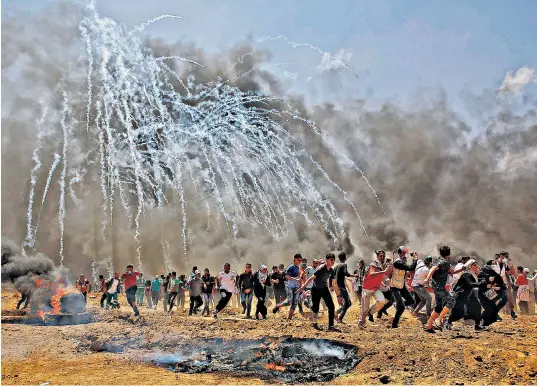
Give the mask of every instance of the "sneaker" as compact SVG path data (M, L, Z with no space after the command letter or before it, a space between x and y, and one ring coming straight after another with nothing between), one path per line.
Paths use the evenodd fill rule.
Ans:
M216 309L214 312L213 310L213 315L214 319L217 319L218 318Z
M452 330L452 324L446 321L443 325L442 327L442 331L445 331Z
M511 311L511 315L510 313L512 319L515 319L519 316L514 312L516 311Z
M342 331L338 329L334 326L329 326L331 327L328 327L327 331L336 332L340 332Z
M503 321L503 320L498 314L497 317L497 321Z
M373 315L370 313L368 315L368 320L373 323L374 321Z
M424 331L428 333L434 334L436 333L434 328L424 328Z
M273 313L275 314L279 312L279 310L280 310L278 306L277 306L273 309Z

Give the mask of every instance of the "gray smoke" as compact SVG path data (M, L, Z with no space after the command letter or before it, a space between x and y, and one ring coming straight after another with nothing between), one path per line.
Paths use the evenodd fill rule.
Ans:
M164 273L162 237L169 243L169 258L178 270L187 271L193 264L217 270L228 260L237 271L246 260L255 265L288 261L296 251L312 260L334 249L344 250L355 258L369 259L376 248L392 250L405 243L414 251L433 253L440 242L450 244L454 254L475 253L485 258L502 249L508 250L517 262L536 266L533 250L537 234L537 181L534 176L537 165L537 102L529 96L516 105L484 91L482 95L469 97L467 103L480 113L479 127L472 127L454 111L442 93L421 95L410 108L387 103L377 110L365 109L365 100L349 100L341 105L308 106L299 96L293 96L293 105L303 116L315 121L364 172L376 190L386 211L385 215L363 179L349 168L343 157L334 157L305 124L286 124L287 129L307 145L308 150L357 205L369 236L369 242L352 210L332 186L320 186L333 197L349 232L348 239L334 242L319 227L309 226L301 219L295 219L287 237L277 240L260 232L253 235L249 229L239 229L234 240L221 220L206 211L204 198L196 198L193 187L185 188L190 201L188 208L188 261L183 255L180 233L182 219L176 197L170 191L171 207L143 218L141 226L142 254L146 273ZM80 83L71 86L84 92L84 63L72 61L85 49L77 30L82 8L72 3L60 3L39 16L2 15L2 81L6 92L2 93L2 161L2 194L2 234L21 241L26 233L27 194L36 133L34 124L40 115L39 96L49 94L67 69L74 73L81 71ZM65 264L89 273L93 258L97 262L113 255L116 270L135 261L135 246L131 224L122 212L115 213L111 239L102 239L98 176L94 176L75 191L83 205L78 206L68 199L65 245ZM260 90L284 96L285 88L276 75L259 67L271 60L269 53L259 51L246 41L219 55L209 55L203 49L184 42L169 44L157 38L145 42L156 55L180 55L204 64L205 69L187 63L171 64L186 78L192 74L199 83L246 74L231 83L243 90ZM58 214L59 185L54 177L44 207L40 202L53 156L60 146L53 138L44 143L36 191L36 208L42 225L37 236L37 248L50 256L59 256ZM71 153L83 152L95 145L89 140L80 141L81 148L69 149ZM80 103L80 124L84 123L85 103ZM310 173L319 177L319 172L312 167ZM471 130L481 132L476 138Z

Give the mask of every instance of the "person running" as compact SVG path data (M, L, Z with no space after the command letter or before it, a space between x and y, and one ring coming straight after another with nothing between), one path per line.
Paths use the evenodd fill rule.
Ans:
M381 288L384 277L391 273L391 267L385 265L386 253L382 250L375 251L376 259L370 264L363 281L362 300L362 306L360 316L358 322L358 328L365 328L366 318L376 312L380 311L386 302L386 300L381 290ZM376 303L371 308L370 305L371 297L376 298Z
M440 257L435 260L425 280L424 284L426 285L430 283L435 295L435 307L425 327L425 331L431 333L435 333L433 324L439 317L444 326L446 321L444 319L450 311L455 305L455 299L446 289L447 280L450 273L457 273L459 272L454 272L450 265L451 251L449 246L444 245L439 248Z
M134 316L139 316L139 311L136 305L135 298L137 291L137 279L141 273L134 271L133 265L129 264L125 273L121 275L121 279L123 282L128 303L132 308L134 312Z
M201 271L197 270L194 273L195 277L191 279L188 283L189 288L190 292L189 309L189 316L198 312L200 307L204 304L201 296L203 288L204 283L201 277Z
M161 280L157 274L154 279L151 283L151 296L153 308L156 309L161 293Z
M91 284L89 280L85 279L85 278L84 274L81 274L75 284L77 289L83 294L86 304L87 302L87 293L92 291L91 290Z
M109 279L105 284L105 293L107 298L106 305L107 311L110 307L115 308L119 308L118 295L121 292L120 274L119 272L115 272L114 276Z
M414 276L411 283L411 287L413 288L414 292L418 297L420 301L413 309L412 314L417 317L420 310L425 306L427 319L429 318L432 312L432 296L427 290L424 284L426 278L429 272L430 267L432 263L432 258L430 255L426 255L423 260L418 260Z
M168 276L161 275L161 285L163 304L164 312L168 312L168 301L169 297L168 290L169 282L171 275L171 274L166 275Z
M528 288L529 284L528 278L524 272L524 267L520 266L517 269L517 275L515 285L518 286L517 295L517 300L521 315L522 314L529 315L529 309L530 293Z
M360 303L360 305L362 300L363 282L366 272L366 268L365 263L363 259L358 260L358 268L355 273L357 275L354 280L354 290L357 298Z
M279 267L273 266L273 271L271 275L271 282L274 289L275 303L277 305L284 301L286 296L285 289L285 277L283 272L284 270L284 265L281 263Z
M107 291L106 284L107 280L105 278L104 280L104 275L100 274L99 277L100 286L99 291L102 292L100 303L101 308L104 308L104 305L107 298Z
M479 266L473 258L464 263L464 268L467 270L461 274L458 279L453 288L453 292L455 297L455 304L451 311L447 324L447 328L451 329L452 323L463 318L466 320L474 320L475 324L475 330L482 330L483 328L481 324L481 305L475 291L473 291L481 286L485 286L491 289L492 285L484 280L478 279Z
M253 298L253 282L251 264L247 263L245 266L245 271L238 276L237 286L240 292L241 304L243 309L242 313L245 314L246 312L246 316L249 320L251 317L251 306Z
M516 296L513 289L514 281L513 275L516 274L508 252L502 251L499 255L498 262L500 273L506 285L507 303L505 309L505 313L511 316L512 319L516 319L517 315L515 311L515 302Z
M349 293L346 286L346 278L349 277L355 278L358 275L350 274L348 271L346 260L347 260L347 256L345 252L340 252L338 256L339 262L335 269L335 281L336 285L335 288L337 297L339 302L341 306L336 313L338 322L343 324L343 319L347 311L350 307L352 305Z
M181 282L181 280L177 277L177 273L175 271L171 273L171 277L169 281L168 288L168 292L169 296L168 300L169 308L168 312L171 314L174 305L178 294L180 290Z
M20 307L24 302L24 305L22 309L26 309L27 308L29 304L31 299L32 285L29 285L24 283L19 285L20 284L15 283L15 285L16 289L20 292L21 296L21 298L17 304L16 309L20 309Z
M321 298L323 299L328 308L328 331L339 331L334 327L335 313L335 308L331 294L331 290L333 286L333 280L335 277L334 269L332 268L335 262L335 255L332 253L328 253L326 257L325 263L320 265L313 275L297 290L300 292L304 291L307 286L310 282L313 282L312 292L312 310L315 320L313 325L317 330L319 328L317 321Z
M275 306L272 313L276 313L284 306L289 306L288 318L290 321L293 317L296 308L299 303L299 293L297 292L301 278L301 268L302 258L301 254L298 253L293 256L293 263L287 267L285 271L286 287L286 291L287 297L280 303Z
M392 328L398 328L399 321L406 307L414 305L414 299L406 287L407 278L408 272L414 272L416 267L418 258L415 254L413 258L413 262L409 267L406 263L407 259L407 253L410 251L404 246L402 246L397 249L398 256L393 263L390 284L391 293L396 305L396 312L391 325Z
M143 304L145 289L145 279L142 272L140 274L137 278L136 283L137 287L136 296L136 301L138 306L142 306Z
M221 298L213 312L213 315L215 319L217 318L219 313L226 307L231 298L233 294L234 289L236 286L237 274L235 271L231 271L230 264L226 263L223 270L219 272L216 278L216 282L219 289L220 294Z
M208 268L204 268L204 274L202 277L203 284L203 288L202 295L204 303L204 308L201 315L203 316L206 314L208 317L210 314L210 304L215 283L215 278L211 276Z
M299 311L303 316L303 307L304 305L311 310L311 294L310 290L314 283L310 283L308 288L305 289L305 291L299 294ZM306 282L314 273L316 269L312 266L309 266L306 258L302 258L301 267L301 275L300 286Z
M265 265L261 265L258 269L253 276L253 290L257 300L255 315L255 319L260 319L260 316L263 320L267 320L267 309L265 304L267 292L267 286L271 286L271 281L268 274L268 269Z
M186 293L188 289L187 281L185 275L180 275L178 279L179 279L179 290L176 299L176 305L178 309L184 309L185 307Z
M153 308L152 301L152 282L150 279L146 279L145 281L144 290L144 296L147 300L148 306L149 309Z
M530 274L530 270L527 268L525 268L524 271L528 280L528 289L530 294L529 305L529 312L530 316L535 314L535 310L536 296L537 295L536 290L537 274L537 270L534 270L533 275Z
M506 288L505 282L499 273L495 268L497 267L495 260L489 260L480 272L479 277L480 278L493 285L492 289L485 288L481 287L478 293L480 302L484 309L482 317L484 326L487 326L497 321L502 321L498 314L507 302L507 296L505 292Z
M312 266L307 266L302 276L301 286L309 280L314 274L320 264L318 259L313 259ZM313 282L309 282L306 286L304 291L301 294L301 300L305 306L311 309L312 307L312 303L311 290L313 287ZM324 305L323 303L323 307L325 307Z

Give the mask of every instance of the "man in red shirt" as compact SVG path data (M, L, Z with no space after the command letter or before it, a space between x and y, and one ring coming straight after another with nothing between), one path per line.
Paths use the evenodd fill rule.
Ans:
M358 325L360 328L364 328L366 319L369 314L373 314L379 311L386 302L386 300L381 290L382 282L384 277L389 275L391 270L391 266L386 266L385 259L386 256L385 251L379 250L374 252L377 257L370 265L363 280L362 293L362 307ZM375 298L377 302L374 306L370 308L370 304L371 296Z
M137 290L137 279L140 275L140 273L133 270L133 265L127 265L127 270L121 277L125 291L128 303L133 308L134 312L134 316L139 316L139 311L136 305L135 299Z

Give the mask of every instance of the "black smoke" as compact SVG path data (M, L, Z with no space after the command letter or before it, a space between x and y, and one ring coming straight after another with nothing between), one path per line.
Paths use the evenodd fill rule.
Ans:
M235 264L243 261L277 263L288 260L297 251L310 258L322 257L328 250L342 249L358 257L370 258L376 248L392 250L403 244L418 252L434 253L438 244L450 244L455 255L473 252L485 258L502 249L508 250L515 259L525 264L535 266L534 247L537 236L537 180L535 174L537 163L537 102L530 96L514 104L485 89L482 94L468 97L466 102L480 112L479 120L468 123L451 105L444 94L421 93L411 108L387 102L378 109L367 109L365 100L351 99L341 104L307 105L300 96L291 95L292 106L331 137L342 154L346 153L364 172L375 189L386 211L385 215L361 175L350 168L344 158L333 154L307 124L287 123L286 128L307 145L307 149L358 206L368 238L351 208L310 164L310 171L334 200L348 231L347 239L334 241L317 226L309 226L302 218L293 219L288 236L278 240L259 232L252 235L249 229L240 229L234 239L221 220L206 213L202 198L195 197L192 185L185 188L191 200L188 209L188 262L183 256L180 232L181 217L176 197L171 200L169 209L143 219L141 233L143 259L149 270L160 273L165 269L161 240L164 235L170 244L170 261L180 270L197 263L215 270L228 260ZM38 99L51 91L68 68L73 72L80 71L81 84L72 86L84 91L84 63L72 62L85 49L77 30L83 9L72 3L61 3L39 15L2 15L2 45L3 79L5 112L2 117L2 161L2 187L2 233L16 240L23 240L26 233L27 194L29 172L33 166L31 155L35 145L35 123L40 114ZM286 95L285 88L277 76L260 67L270 61L270 54L244 42L221 54L212 55L188 42L169 43L156 39L147 39L146 44L156 56L180 55L204 64L204 68L186 63L170 63L185 79L191 74L199 84L243 74L230 84L244 90L262 90L280 96ZM135 246L132 236L132 226L121 212L114 213L113 235L105 240L100 233L99 179L97 173L76 192L85 205L77 209L69 200L65 244L66 264L79 267L83 263L88 271L91 261L113 256L116 267L134 262ZM44 207L39 202L58 141L44 143L41 169L38 174L37 201L42 223L52 225L43 227L37 235L38 249L51 256L58 256L58 187L56 175ZM85 105L81 102L80 121L84 123ZM94 144L80 141L89 148Z

